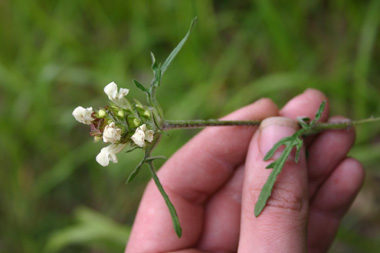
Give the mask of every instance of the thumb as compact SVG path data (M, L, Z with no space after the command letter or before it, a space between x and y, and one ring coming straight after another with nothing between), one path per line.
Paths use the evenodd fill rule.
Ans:
M298 163L294 162L295 152L290 155L276 181L273 188L271 196L261 214L256 218L254 214L254 208L261 190L272 170L265 167L278 158L283 149L280 148L272 158L268 161L263 161L264 156L272 147L276 143L283 138L292 135L298 128L298 124L294 121L288 118L280 117L273 117L264 120L251 141L246 160L245 173L243 185L241 231L239 246L239 252L305 252L307 248L306 245L306 238L308 210L307 175L305 154L304 149L301 150Z

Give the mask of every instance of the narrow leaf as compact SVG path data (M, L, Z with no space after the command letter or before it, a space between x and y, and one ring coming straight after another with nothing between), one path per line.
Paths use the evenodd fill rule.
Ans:
M155 56L154 56L153 52L150 52L152 61L152 63L151 67L154 72L158 67L157 63L156 62Z
M299 154L301 149L303 145L303 140L299 138L296 138L296 149L295 162L298 163L299 159Z
M136 80L132 80L136 87L142 91L146 93L149 92L147 88L146 88L140 83Z
M163 75L166 70L169 66L170 64L177 54L181 49L187 40L190 34L195 26L197 22L197 17L195 17L191 22L190 28L185 36L176 47L170 54L162 66L161 72L162 74Z
M292 141L292 136L288 136L290 137L286 137L278 141L267 153L264 158L264 161L266 161L270 159L275 153L278 148L282 145L286 145L291 139Z
M179 238L182 236L182 229L180 225L177 213L167 194L166 193L161 184L154 169L152 161L148 162L150 169L152 177L156 185L164 199L167 206L171 215L174 227L176 233Z
M277 177L278 175L281 171L292 149L293 145L290 145L283 151L280 157L276 161L271 164L273 166L273 170L267 180L261 191L257 202L255 206L254 212L256 217L261 213L265 206L270 196Z
M135 146L131 148L126 151L125 152L125 153L129 153L137 149L141 149L139 148L141 147Z
M153 156L146 158L147 163L149 161L160 160L164 160L168 159L164 156Z
M326 101L323 101L320 106L316 114L314 119L310 124L310 126L314 126L316 123L321 117L325 107Z
M145 162L146 161L146 157L144 157L136 167L130 174L126 182L126 184L130 183L137 175L140 171L142 167L142 166Z
M310 118L304 117L297 117L297 119L299 123L303 129L308 129L309 127L309 126L308 122L310 122Z

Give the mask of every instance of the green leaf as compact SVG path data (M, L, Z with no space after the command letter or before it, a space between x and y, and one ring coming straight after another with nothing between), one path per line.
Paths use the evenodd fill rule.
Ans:
M303 145L303 140L299 138L296 138L296 149L295 162L298 163L299 159L299 154L301 149Z
M146 158L146 162L150 161L159 160L164 160L168 159L164 156L153 156Z
M308 129L309 127L310 118L306 117L297 117L297 119L299 123L303 129Z
M293 142L291 142L285 149L282 153L280 157L274 162L267 166L267 168L273 168L272 172L271 173L261 191L257 202L255 206L254 212L256 217L261 213L265 206L270 196L277 177L282 170L283 167L293 147L294 147Z
M136 80L132 80L136 87L142 91L146 93L147 93L150 91L146 88L140 83Z
M266 161L270 159L275 153L278 148L282 145L286 145L289 141L293 139L293 137L291 136L287 137L286 137L277 142L267 153L264 158L264 161Z
M142 167L142 166L146 161L146 156L144 156L144 157L136 167L130 174L126 182L126 184L130 183L137 175L140 171Z
M152 161L148 162L150 169L152 177L153 178L156 185L164 199L167 206L171 215L174 227L176 233L179 238L182 236L182 229L180 225L177 213L167 194L166 193L161 184L154 169Z
M165 71L166 71L170 64L177 54L181 49L187 40L190 34L195 26L197 22L197 17L195 17L191 22L190 28L185 36L180 42L174 49L167 58L162 66L161 71L162 75L163 75Z
M155 57L153 52L150 52L152 61L152 67L151 65L152 70L154 70L158 67L156 61Z
M159 68L159 65L157 63L154 55L153 52L150 52L152 61L151 69L153 70L154 76L155 78L156 76L156 74Z
M138 146L133 146L135 147L132 147L126 151L125 152L125 153L129 153L137 149L142 149Z
M310 127L314 126L321 117L325 107L326 103L326 101L323 101L320 106L316 114L314 119L309 125Z
M327 101L323 101L320 106L317 112L313 121L308 125L306 121L311 120L307 118L298 117L298 121L301 123L302 128L289 137L286 137L277 142L267 153L264 158L264 161L270 159L281 145L286 145L286 146L280 157L275 161L269 164L266 168L268 169L273 168L273 170L267 180L260 193L259 198L255 206L254 212L256 217L261 213L265 206L270 196L273 189L274 184L278 175L281 171L293 148L296 148L295 162L299 162L299 154L301 149L303 145L303 141L300 137L315 125L317 121L321 118L326 102Z

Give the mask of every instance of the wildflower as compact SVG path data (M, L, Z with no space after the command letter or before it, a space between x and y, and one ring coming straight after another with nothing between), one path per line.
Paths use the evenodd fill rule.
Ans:
M104 128L103 137L103 141L107 143L107 142L114 143L118 142L120 140L121 136L121 134L122 130L116 126L114 122L112 122L112 123L108 125Z
M143 147L145 144L145 140L152 143L154 131L152 130L146 130L146 124L144 124L137 128L135 132L131 138L135 143L137 145L141 147Z
M125 148L127 144L112 144L108 146L101 149L100 153L97 155L96 160L98 163L104 167L108 166L109 162L117 163L118 161L116 154L120 152Z
M112 82L105 86L104 91L108 97L110 101L111 101L117 105L118 106L124 109L128 109L129 105L128 101L125 98L125 97L129 92L129 90L124 88L120 88L119 91L117 86L116 83Z
M92 115L93 112L92 107L84 108L80 106L76 107L78 108L75 108L72 114L77 121L84 124L90 125L93 120L94 120L91 115Z

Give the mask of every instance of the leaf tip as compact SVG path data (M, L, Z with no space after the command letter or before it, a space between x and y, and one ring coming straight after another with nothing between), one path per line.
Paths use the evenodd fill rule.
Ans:
M255 207L254 212L255 217L258 217L263 209L259 204L260 203L256 203Z
M182 233L182 228L179 226L175 228L175 231L179 239L180 237L181 239Z

